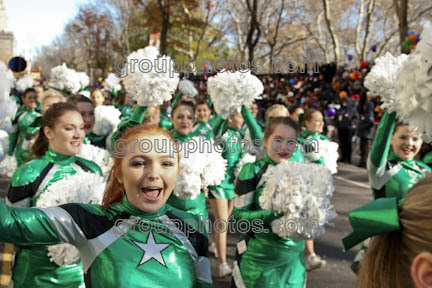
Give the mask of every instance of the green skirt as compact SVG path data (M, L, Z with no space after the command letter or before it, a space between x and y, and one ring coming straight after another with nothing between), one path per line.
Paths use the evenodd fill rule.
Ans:
M16 259L12 274L13 288L19 288L38 287L42 288L49 287L74 288L85 288L84 280L84 276L82 264L76 264L59 266L55 263L50 261L46 247L32 247L21 249Z
M306 280L305 255L304 253L305 241L287 238L285 239L279 238L276 234L255 234L255 238L250 238L247 244L247 250L241 256L240 263L235 262L234 265L233 277L237 287L256 287L303 288Z

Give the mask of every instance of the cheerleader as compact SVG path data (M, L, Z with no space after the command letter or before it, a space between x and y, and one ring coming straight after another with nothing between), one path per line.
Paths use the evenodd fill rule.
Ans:
M12 177L6 200L7 204L14 207L35 207L40 197L51 184L62 179L67 175L72 175L81 170L101 174L100 168L94 163L76 156L79 152L85 135L83 121L79 111L72 104L57 103L47 110L43 117L41 129L31 151L31 155L34 159L26 163L17 170ZM59 266L51 261L47 253L47 247L28 246L31 244L53 244L54 241L40 241L36 238L28 241L19 241L15 242L20 248L15 259L12 277L14 287L84 287L82 264L77 264ZM46 228L55 226L45 222L46 226L17 228L16 232L24 230L30 232L20 235L25 238L33 236L38 233L46 233L52 237L53 232L47 232ZM5 220L7 208L3 204L1 220ZM30 216L29 221L36 220ZM0 234L13 233L8 231ZM10 222L8 227L14 227Z
M31 145L31 141L32 135L28 135L28 128L33 122L40 114L35 110L37 106L37 98L36 91L32 88L27 88L23 95L23 104L24 109L17 113L16 119L12 122L15 131L10 135L8 154L11 157L16 148L15 155L18 167L22 165L29 156L29 150Z
M305 141L305 140L309 142L320 139L327 141L331 141L327 137L322 134L324 126L324 122L322 113L320 111L313 108L309 108L304 114L302 118L306 128L304 132L299 135L299 141ZM326 261L321 259L321 257L315 253L314 248L314 244L313 240L306 240L306 249L305 251L307 256L306 265L307 270L310 271L322 267L326 266ZM325 165L324 159L319 155L318 151L311 151L311 153L305 153L305 156L310 162Z
M195 107L196 123L193 129L193 134L197 136L200 135L204 136L207 139L211 139L213 138L211 125L208 123L210 115L211 115L211 109L207 101L203 100L198 100Z
M272 232L271 224L273 220L281 217L272 211L261 208L258 200L263 191L263 186L260 182L260 179L270 165L276 165L286 158L293 162L292 153L288 147L281 147L280 142L286 143L291 139L297 139L298 127L289 117L278 117L273 119L267 124L264 136L264 144L267 150L264 158L253 163L247 163L242 169L235 185L234 214L236 221L245 220L251 223L256 219L260 219L264 225L259 232L249 231L237 245L238 249L237 258L234 264L233 279L236 287L296 287L303 288L305 284L305 240L300 240L280 237Z
M397 122L395 112L389 113L386 110L379 124L367 162L367 170L374 198L390 197L394 197L399 200L404 199L407 191L417 182L424 177L426 172L430 172L431 168L419 160L414 159L419 152L423 142L420 133L411 130L409 126L401 122Z
M221 219L227 223L228 219L232 212L233 205L235 171L236 166L246 151L240 151L238 143L244 138L241 132L241 128L245 121L251 135L252 143L256 142L255 140L262 140L262 132L255 119L248 108L242 105L241 112L230 116L224 122L220 116L213 129L215 137L222 137L225 148L222 155L227 161L226 177L222 183L218 186L209 187L209 195L210 203L216 219ZM219 233L216 233L214 239L217 250L217 254L219 261L219 276L224 277L232 273L232 270L226 262L226 246L227 231Z
M167 100L164 104L160 105L160 120L159 127L163 129L168 131L169 130L172 128L172 124L170 119L170 115L168 111L168 110L170 107L170 102L168 101Z
M67 102L72 104L77 107L81 114L84 122L84 129L86 136L84 140L84 144L91 144L104 149L106 148L106 140L109 135L97 135L93 132L93 128L95 124L95 108L92 100L82 95L74 95L69 98Z
M153 149L144 153L140 151L139 144L142 140L151 141L156 146L156 140L168 141L172 139L168 133L158 127L150 126L138 126L128 130L120 139L126 143L134 143L122 157L115 157L115 162L110 174L109 185L105 193L103 206L90 204L68 204L53 208L24 209L8 207L0 199L0 241L24 245L33 244L56 244L61 242L70 243L79 249L83 263L86 287L110 287L114 288L146 286L171 287L211 287L210 263L207 254L207 237L192 227L188 219L195 219L192 215L168 206L166 202L174 187L179 170L179 156L175 153L171 156L171 151L157 152ZM26 287L36 287L27 283ZM38 269L34 266L30 269Z
M157 106L151 106L146 109L144 118L143 123L144 124L156 125L157 127L160 122L160 108Z
M105 100L105 96L104 95L100 89L95 89L91 94L91 100L93 101L94 107L96 107L104 105Z
M172 137L182 143L184 143L190 139L195 136L192 130L195 119L194 106L192 102L188 101L179 101L173 109L171 117L171 121L174 129L172 133ZM195 199L183 199L173 194L169 198L167 203L172 206L176 208L187 212L202 218L203 219L208 219L207 215L205 197L204 193L200 193Z
M122 120L128 119L130 118L132 114L132 110L131 101L129 93L125 92L124 90L120 90L117 94L116 101L114 102L115 104L114 106L121 111L121 116L120 116Z

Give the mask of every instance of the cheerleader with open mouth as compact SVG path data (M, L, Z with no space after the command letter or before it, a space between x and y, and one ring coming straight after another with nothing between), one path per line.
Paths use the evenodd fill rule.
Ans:
M192 227L190 219L195 219L199 225L199 219L190 214L165 204L173 190L179 171L179 154L169 152L157 152L153 149L144 153L140 151L139 144L142 140L150 141L155 148L157 142L169 141L173 138L164 130L151 125L131 128L122 134L120 141L135 144L121 157L115 157L115 162L111 171L109 185L104 196L103 205L87 204L66 204L59 207L25 209L8 207L0 199L0 241L9 242L19 245L71 243L79 250L83 263L85 283L86 287L120 288L145 286L160 287L210 287L212 282L207 248L208 242L207 237L198 231L200 226ZM35 262L22 277L29 277L25 287L39 287L32 282L34 271L44 268ZM45 284L40 287L56 286L69 280L65 275L54 284Z
M39 205L40 198L46 193L50 186L70 175L83 171L101 174L100 168L94 163L76 156L79 152L85 135L83 121L80 113L73 105L65 103L56 103L46 111L42 119L42 125L36 140L31 149L31 156L32 160L19 167L12 177L6 200L9 205L15 207L34 207ZM29 246L29 244L41 244L35 238L33 243L29 242L24 245L18 245L23 243L16 243L19 248L13 269L12 278L14 287L45 287L49 286L64 287L84 287L82 264L73 264L60 266L52 262L48 253L46 246ZM25 234L29 237L45 230L41 227L38 229L32 229L26 230L31 234ZM44 244L48 245L54 244L47 240ZM56 193L67 193L67 191L56 191Z

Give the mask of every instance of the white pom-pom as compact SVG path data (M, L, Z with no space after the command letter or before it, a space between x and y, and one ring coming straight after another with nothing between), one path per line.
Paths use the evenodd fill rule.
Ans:
M166 101L170 100L178 85L179 79L178 73L175 72L171 64L171 58L167 56L158 57L157 47L149 46L132 53L128 57L128 63L131 63L132 67L128 67L129 70L127 75L123 81L126 89L137 103L142 106L157 106L162 104ZM139 64L143 62L143 66Z
M0 163L0 174L1 176L12 177L17 168L17 164L16 159L14 155L12 156L6 155L4 159Z
M30 88L32 88L34 84L33 78L31 76L27 75L23 77L22 77L17 80L15 85L17 90L22 93L27 89Z
M203 189L209 186L213 186L220 185L227 175L225 175L227 164L227 160L223 158L221 153L219 153L213 149L214 145L213 144L213 140L209 140L212 144L211 151L204 150L203 161L207 161L201 174L201 188Z
M239 71L233 72L220 72L215 76L209 77L207 86L208 88L208 92L214 105L216 113L220 115L223 119L227 119L230 116L240 112L242 105L248 107L257 99L259 99L264 89L263 85L259 79L250 73L250 71L244 73Z
M95 124L93 128L93 132L98 135L107 135L114 131L119 123L121 122L120 117L121 113L118 109L113 106L107 106L103 105L95 108Z
M81 88L85 88L85 87L89 86L90 80L88 75L84 72L77 72L80 85Z
M198 92L194 85L192 81L186 79L182 79L179 83L179 90L185 95L189 97L196 97L198 94Z
M283 161L277 165L269 167L262 177L260 183L264 183L264 189L262 194L259 198L260 206L264 209L271 210L284 215L282 218L285 228L273 232L283 238L287 237L303 239L311 239L315 238L325 231L323 226L336 216L333 205L330 202L330 198L333 194L334 190L333 181L329 170L320 164L306 164L295 162ZM286 225L287 221L291 221L297 225L292 224Z
M0 130L0 161L2 161L7 154L8 150L9 140L9 134L4 130Z
M396 107L395 106L398 101L396 97L395 88L395 81L398 73L407 57L404 53L396 58L388 52L385 55L376 59L375 62L376 63L366 77L364 82L364 86L369 89L372 93L372 95L381 96L383 103L383 108L387 108L390 112L395 111Z
M254 163L256 160L256 156L254 155L248 154L250 153L245 153L238 163L237 164L234 173L236 178L237 178L241 171L241 170L245 164L250 163Z
M187 150L186 146L188 142L183 143L179 154L180 156L180 172L177 178L173 193L178 197L185 199L195 199L201 192L201 190L211 185L218 185L225 179L226 161L221 154L213 150L208 151L206 147L200 151L199 147L203 141L210 141L212 144L210 149L214 148L212 140L205 140L203 136L198 136L188 140L189 141L195 141L197 149L196 151L192 151ZM187 158L185 151L188 151Z
M68 203L101 204L106 184L103 177L93 173L90 173L79 170L77 173L71 176L69 175L62 179L52 184L41 194L39 199L35 206L44 208L53 207ZM48 254L51 260L60 266L65 265L76 264L80 262L80 255L78 250L73 246L69 244L59 244L48 247Z
M10 94L11 89L14 84L14 79L11 71L7 69L6 65L0 60L0 126L3 126L7 122L7 118L14 118L18 107L17 106L16 102L11 99Z
M430 120L432 116L432 26L431 22L426 22L421 36L422 40L418 43L414 52L410 54L399 72L395 83L397 92L398 102L396 109L397 114L402 117L404 122L417 129L421 132L425 132L427 138L432 138L432 121Z
M108 151L99 147L95 146L91 144L82 144L81 147L81 151L79 155L81 157L88 160L95 162L101 169L105 178L107 177L112 167L113 163L113 159Z
M67 68L66 64L64 62L63 65L55 66L51 71L51 77L50 81L56 89L61 90L65 90L69 91L73 93L77 93L81 87L79 76L75 70Z
M317 152L314 151L305 153L305 156L308 160L313 161L319 160L321 158L323 159L325 167L326 167L330 170L332 174L337 174L337 159L339 158L339 154L338 150L339 146L338 143L320 138L317 139L318 144L316 148ZM309 141L313 143L313 140Z
M121 83L120 85L121 79L115 76L115 74L111 73L109 73L107 77L104 82L105 82L105 87L104 85L105 90L109 91L109 92L122 90L121 89Z

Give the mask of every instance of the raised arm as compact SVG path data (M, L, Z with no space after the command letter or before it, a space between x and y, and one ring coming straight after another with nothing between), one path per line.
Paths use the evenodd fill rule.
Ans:
M387 161L387 159L390 147L391 138L394 131L396 119L396 113L394 112L390 113L386 110L378 126L369 155L368 171L375 168L376 169L383 167ZM370 163L371 164L375 167L371 167Z
M257 140L263 140L263 134L261 129L256 120L253 116L249 109L243 105L241 111L241 113L248 128L252 141Z

